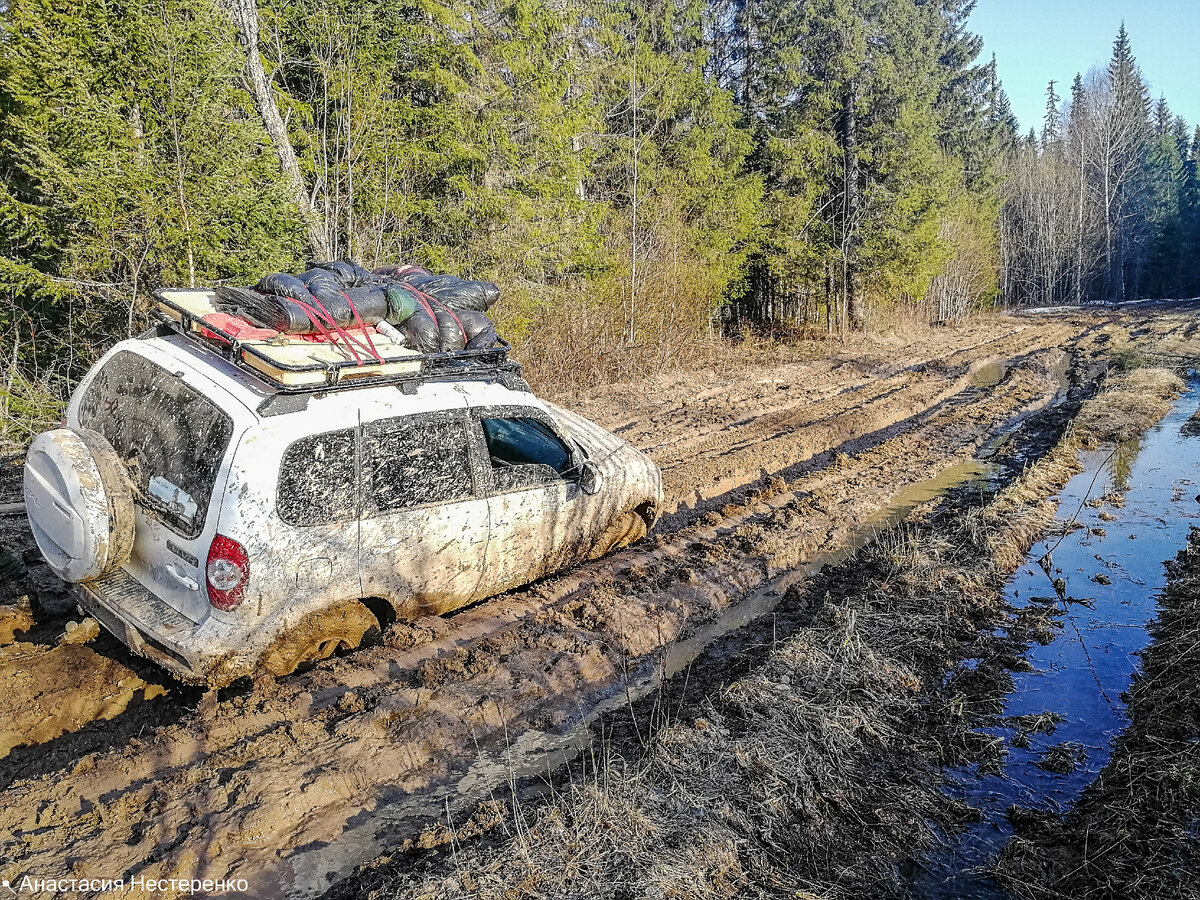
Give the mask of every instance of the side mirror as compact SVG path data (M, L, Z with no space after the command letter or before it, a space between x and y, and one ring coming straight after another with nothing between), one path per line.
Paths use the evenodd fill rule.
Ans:
M580 487L583 493L589 495L596 495L603 487L603 477L595 463L587 459L581 466L579 480Z

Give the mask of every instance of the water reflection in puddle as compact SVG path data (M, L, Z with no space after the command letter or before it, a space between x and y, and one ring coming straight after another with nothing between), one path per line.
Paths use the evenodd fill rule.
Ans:
M951 792L982 811L982 821L948 840L949 846L924 861L910 888L918 897L995 898L1006 896L982 871L1013 833L1005 812L1015 806L1060 813L1069 808L1106 763L1112 741L1128 723L1121 698L1138 666L1137 653L1150 642L1146 629L1157 613L1157 595L1166 582L1163 564L1185 545L1189 528L1200 520L1200 441L1185 426L1200 406L1200 380L1194 378L1167 418L1130 445L1083 455L1084 470L1061 491L1060 523L1076 519L1080 527L1034 546L1006 588L1006 600L1028 620L1059 621L1063 626L1046 632L1043 645L1033 640L1025 657L1033 671L1013 673L1014 688L1004 701L1005 725L982 730L1004 740L1006 753L992 769L974 765L951 771ZM1050 551L1052 560L1044 569L1038 562ZM1039 607L1056 616L1033 615Z

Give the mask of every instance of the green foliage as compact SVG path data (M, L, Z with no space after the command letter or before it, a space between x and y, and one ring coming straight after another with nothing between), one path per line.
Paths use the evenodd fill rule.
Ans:
M803 294L829 297L828 316L838 316L831 300L838 298L852 323L860 316L854 307L865 299L880 310L896 302L920 302L954 260L958 244L947 236L946 225L957 199L966 192L975 198L977 208L995 214L996 160L1011 117L993 66L976 63L982 42L965 27L972 4L966 0L884 2L880 0L766 0L761 4L744 4L728 39L742 68L729 82L756 123L757 148L751 159L765 181L765 234L762 250L770 271Z
M1077 77L1065 109L1052 84L1041 140L1021 138L993 61L980 63L981 40L968 29L973 0L508 0L260 0L257 48L315 214L311 230L248 88L246 57L224 0L11 0L0 15L0 309L1 351L34 383L78 374L105 344L139 327L151 291L163 285L250 282L269 270L301 268L312 243L370 265L400 260L496 280L505 292L501 326L527 353L594 354L588 377L617 377L639 366L669 364L675 350L710 335L718 306L732 298L788 297L763 317L825 315L831 326L885 318L891 305L925 303L936 320L955 318L995 298L1000 271L997 220L1016 235L1057 233L1061 245L1046 253L1004 241L1008 290L1065 294L1064 207L1034 203L1046 186L1065 191L1079 171L1096 184L1099 168L1067 164L1098 115L1129 127L1111 194L1100 203L1120 225L1102 250L1080 238L1072 246L1104 261L1088 274L1097 291L1181 291L1200 280L1200 184L1196 142L1163 101L1153 113L1126 34L1119 34L1105 78L1108 101Z
M2 315L12 330L17 356L44 367L66 358L76 367L88 363L87 344L125 335L140 325L148 290L162 284L190 284L251 276L265 268L290 266L300 251L296 216L279 184L277 162L238 82L240 63L227 20L212 0L139 0L125 4L15 0L6 10L6 41L0 45L0 220L9 225L0 254L0 285L12 299Z

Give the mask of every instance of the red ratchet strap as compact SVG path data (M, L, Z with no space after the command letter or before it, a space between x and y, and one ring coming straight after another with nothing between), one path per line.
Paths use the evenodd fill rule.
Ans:
M360 328L369 348L369 353L381 364L385 363L383 357L379 354L361 317L349 295L342 291L339 291L346 300L353 315Z
M326 340L336 345L337 340L324 325L321 320L323 315L328 324L343 338L349 351L354 358L357 365L362 365L363 361L355 349L353 340L336 322L334 318L314 295L315 309L312 305L293 297L287 297L298 305Z

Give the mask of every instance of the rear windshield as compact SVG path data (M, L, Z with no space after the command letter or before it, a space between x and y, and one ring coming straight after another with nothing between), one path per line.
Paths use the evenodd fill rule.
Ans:
M218 471L232 435L232 420L213 403L177 377L134 353L123 351L115 355L94 378L81 401L79 416L81 424L104 435L127 465L142 502L158 511L171 527L190 538L198 535L203 527Z

